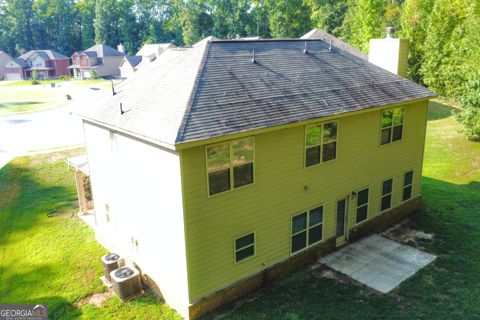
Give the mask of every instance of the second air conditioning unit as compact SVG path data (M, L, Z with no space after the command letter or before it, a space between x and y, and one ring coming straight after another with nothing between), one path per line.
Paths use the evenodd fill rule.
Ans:
M140 273L135 267L131 266L126 266L110 272L110 277L112 281L113 289L114 293L123 301L129 300L143 293L140 275Z

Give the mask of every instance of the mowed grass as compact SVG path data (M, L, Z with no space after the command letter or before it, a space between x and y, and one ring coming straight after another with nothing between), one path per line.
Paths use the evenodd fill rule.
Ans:
M0 116L18 113L31 112L45 110L57 107L67 101L64 95L54 89L48 87L36 86L19 86L21 87L5 85L0 87Z
M411 216L409 227L435 234L432 241L418 240L423 249L438 256L436 261L419 272L389 294L383 295L376 293L362 285L342 277L334 278L325 276L324 269L313 266L303 268L289 276L268 285L260 290L205 317L211 319L410 319L480 319L480 144L471 142L458 132L458 125L451 116L451 107L438 102L432 104L429 114L423 181L424 207L422 212ZM98 278L101 274L100 257L105 251L95 242L92 232L75 217L67 213L76 211L72 203L75 198L75 189L72 175L61 160L77 151L29 158L17 158L0 172L0 303L47 303L53 319L102 319L106 318L127 319L174 319L179 317L150 293L125 305L113 296L100 308L87 304L79 309L74 304L88 295L105 290ZM68 212L50 218L46 216L53 206L59 208L59 212Z
M429 111L429 119L426 141L423 178L424 205L422 210L411 217L408 224L411 228L434 234L433 241L418 241L423 249L438 256L437 260L400 285L397 289L386 295L379 294L356 282L340 277L341 281L326 276L323 268L306 267L281 280L275 282L244 299L236 302L204 318L239 319L401 319L480 319L480 143L471 142L458 132L459 126L451 115L452 107L439 100L431 103Z
M176 313L159 301L149 292L144 296L131 302L123 304L115 297L109 298L102 309L88 304L78 308L74 305L91 294L106 291L99 278L102 273L100 258L106 251L95 241L93 231L81 222L77 216L76 195L73 173L69 172L63 159L80 153L81 149L47 155L16 158L0 171L0 304L9 303L48 303L50 319L103 319L107 318L126 319L179 319ZM53 209L57 210L52 216L47 216Z

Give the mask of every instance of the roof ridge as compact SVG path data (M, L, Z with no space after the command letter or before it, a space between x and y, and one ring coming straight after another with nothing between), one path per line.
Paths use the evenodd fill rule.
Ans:
M176 143L182 140L188 123L191 117L191 112L194 100L195 100L198 86L201 78L202 78L206 61L210 53L211 44L212 40L210 38L207 42L205 50L204 50L201 62L197 71L197 75L192 88L190 96L188 100L187 106L185 110L184 115L180 124L175 141Z

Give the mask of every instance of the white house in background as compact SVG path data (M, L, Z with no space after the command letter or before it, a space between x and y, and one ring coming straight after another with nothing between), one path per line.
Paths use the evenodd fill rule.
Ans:
M143 66L148 64L152 62L166 50L177 47L172 43L159 43L157 44L146 44L139 50L135 56L125 56L121 63L119 67L122 79L132 75L136 71Z
M5 66L12 58L12 57L3 51L0 51L0 80L6 79L5 78Z

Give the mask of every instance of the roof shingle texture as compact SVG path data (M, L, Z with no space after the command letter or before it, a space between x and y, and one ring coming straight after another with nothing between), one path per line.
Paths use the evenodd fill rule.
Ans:
M257 129L281 125L369 108L434 96L432 92L408 80L393 74L335 47L330 52L328 43L319 40L204 41L193 48L182 51L168 51L147 68L138 72L122 86L122 92L97 105L92 112L83 114L85 118L95 120L110 126L171 145L222 136ZM127 112L120 116L119 109L120 101ZM253 49L256 63L251 62ZM306 42L308 54L303 54Z
M37 54L43 58L44 59L56 60L59 59L68 59L68 57L57 52L52 50L31 50L17 58L25 60L29 59L32 55Z

